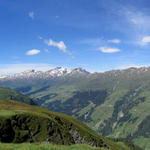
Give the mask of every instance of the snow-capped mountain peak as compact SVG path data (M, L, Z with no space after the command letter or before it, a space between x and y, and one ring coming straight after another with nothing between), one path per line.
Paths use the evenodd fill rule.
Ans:
M0 79L3 79L9 76L5 75L0 75Z
M84 75L88 74L90 73L85 70L81 68L70 69L68 68L61 67L57 67L55 68L54 68L45 72L39 71L35 71L34 69L25 71L20 73L15 73L17 74L7 76L3 75L0 75L0 79L14 79L19 78L24 79L24 78L28 79L29 78L53 78L69 75L77 75L75 74L81 75L79 74Z
M70 69L62 67L59 67L52 69L46 72L47 75L47 73L51 76L56 77L66 75L72 72L72 69Z

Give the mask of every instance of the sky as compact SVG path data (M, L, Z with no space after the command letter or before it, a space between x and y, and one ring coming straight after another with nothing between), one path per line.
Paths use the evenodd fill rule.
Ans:
M33 69L45 71L58 66L73 68L81 67L92 72L99 72L116 69L122 69L132 67L150 66L150 0L71 0L0 0L0 73L3 74L7 73L8 74L21 72L26 70Z

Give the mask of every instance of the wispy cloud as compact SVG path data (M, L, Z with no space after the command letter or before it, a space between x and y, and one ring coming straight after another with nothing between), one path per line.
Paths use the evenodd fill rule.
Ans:
M124 18L127 22L128 24L127 23L128 28L133 29L130 31L133 31L135 35L136 36L140 36L146 33L149 33L150 31L150 27L149 29L150 23L150 15L149 15L145 12L142 10L135 8L127 7L129 8L123 8L123 12ZM131 34L130 32L129 34Z
M117 44L121 43L121 40L119 39L112 39L108 40L103 38L91 38L83 40L80 42L83 44L87 44L95 46L103 45L110 44L110 43Z
M29 70L35 69L37 71L46 71L51 69L55 67L54 66L50 64L46 64L42 63L38 64L26 64L22 63L24 64L6 64L0 65L0 74L13 74L18 73Z
M98 38L92 38L94 39L90 38L92 39L87 39L82 41L81 43L83 44L87 44L95 47L95 49L100 51L104 53L115 53L120 52L120 49L116 48L112 48L112 44L115 45L113 44L118 44L122 41L121 40L116 38L117 39L106 40L108 39Z
M32 12L28 12L30 13L28 14L31 19L34 19L34 15L35 15L33 11Z
M122 41L118 39L111 39L113 40L108 40L109 43L113 43L118 44Z
M150 16L145 15L144 13L139 11L140 10L133 10L135 11L128 10L126 13L126 15L130 22L140 28L144 28L145 29L146 28L147 30L147 26L148 27L150 23L149 18L150 20Z
M125 28L120 27L121 30L120 31L125 34L128 38L128 40L123 42L129 44L130 44L138 46L143 46L147 44L148 43L143 41L143 37L146 35L150 35L150 27L149 29L150 23L150 15L145 11L147 10L140 9L136 7L130 6L121 6L121 8L119 12L118 13L122 19L122 22L125 24Z
M54 41L51 39L47 40L45 40L45 43L49 46L57 47L59 50L65 53L71 54L70 53L67 49L67 47L63 41L59 41L59 42Z
M26 55L35 55L40 53L40 50L37 49L33 49L28 51L27 50Z
M120 52L120 49L116 48L105 47L101 47L97 50L99 50L104 53L113 53Z

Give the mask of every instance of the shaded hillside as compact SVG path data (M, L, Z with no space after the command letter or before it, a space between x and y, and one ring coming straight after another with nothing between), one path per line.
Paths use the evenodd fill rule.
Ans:
M20 103L14 101L6 100L1 100L0 103L0 141L8 143L9 142L19 143L26 142L42 142L66 145L77 144L87 144L93 146L106 148L105 149L119 150L123 150L124 149L113 142L112 142L98 135L92 130L88 127L79 121L71 117L61 114L49 111L45 109L35 106L31 106L26 104Z
M36 105L35 101L32 101L34 100L24 95L9 88L0 87L0 100L13 100L21 102L32 105Z

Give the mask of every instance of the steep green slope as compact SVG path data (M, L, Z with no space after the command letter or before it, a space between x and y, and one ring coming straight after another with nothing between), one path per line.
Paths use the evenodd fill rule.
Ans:
M67 114L73 116L82 121L99 133L105 136L119 138L117 137L126 138L135 142L136 144L141 145L145 148L150 149L149 130L147 124L148 124L147 119L150 115L149 109L150 105L150 68L129 68L131 69L122 70L110 71L103 73L97 73L84 76L68 76L51 79L44 79L40 78L38 83L38 79L30 79L26 80L20 79L1 81L0 85L5 85L11 87L28 95L37 100L40 106L44 107L51 110ZM139 141L143 139L141 144Z
M16 143L29 142L41 142L59 144L65 145L78 144L87 144L93 146L100 147L105 149L120 150L125 150L125 149L111 141L102 137L98 135L92 130L88 127L79 121L71 117L59 113L53 112L47 110L36 106L32 106L25 104L13 101L7 100L1 100L0 103L0 141L3 142L12 142Z
M3 99L8 100L13 100L21 102L32 105L33 105L37 104L30 98L24 95L9 88L0 87L0 100L5 100Z

